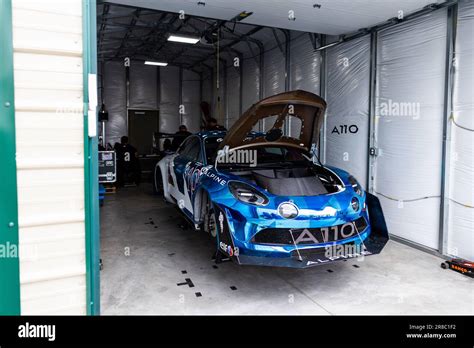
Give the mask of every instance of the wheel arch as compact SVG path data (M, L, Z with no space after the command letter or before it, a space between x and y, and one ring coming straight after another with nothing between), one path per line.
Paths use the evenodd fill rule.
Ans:
M205 203L205 199L208 198L210 199L210 195L208 191L205 187L199 187L199 188L194 195L193 206L194 215L194 219L196 223L202 223L204 220L204 215L205 211L203 208Z

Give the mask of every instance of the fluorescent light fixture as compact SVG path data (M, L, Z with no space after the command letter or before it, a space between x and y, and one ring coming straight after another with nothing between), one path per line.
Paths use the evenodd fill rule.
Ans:
M316 48L316 51L320 51L328 48L339 44L344 41L337 41L332 43L331 43L327 45L319 47L320 48Z
M201 40L199 38L180 36L175 35L171 35L168 37L168 41L179 42L183 43L196 44L196 43Z
M169 63L163 62L157 62L149 61L145 61L144 64L148 65L163 66L167 66L168 64Z

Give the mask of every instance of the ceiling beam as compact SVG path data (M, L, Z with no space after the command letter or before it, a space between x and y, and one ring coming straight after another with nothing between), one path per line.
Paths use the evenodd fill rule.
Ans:
M128 38L129 38L134 27L140 15L141 9L138 9L134 11L133 17L130 23L130 25L122 40L120 45L116 53L116 56L120 55L120 54L127 42Z
M228 44L225 45L220 48L221 50L225 50L227 47L231 47L240 42L241 42L241 38L234 40ZM264 27L255 27L243 36L249 36L249 37L254 34L261 30ZM215 53L211 54L199 61L194 64L193 67L198 64L205 61L217 53L213 52Z
M275 39L280 50L282 54L285 54L285 50L282 43L279 38L275 28L272 28L272 31Z
M109 12L110 8L110 5L108 4L104 4L102 16L101 25L99 31L99 48L100 50L104 37L104 33L106 25L106 20L104 19L105 15Z
M176 15L172 21L170 21L170 24L166 32L169 32L172 28L174 32L175 31L179 31L182 27L191 17L186 17L180 25L175 29L173 29L173 26L177 19L179 19L179 15ZM165 38L165 39L159 47L154 51L153 55L157 55L159 52L168 41L167 42L167 38Z

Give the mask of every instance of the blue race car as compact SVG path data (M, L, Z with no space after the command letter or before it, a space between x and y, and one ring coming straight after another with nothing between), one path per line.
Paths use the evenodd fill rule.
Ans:
M240 264L246 264L302 268L355 257L380 253L388 240L388 233L379 201L376 197L364 191L355 178L343 170L321 164L316 154L318 137L327 103L320 96L304 91L298 90L283 93L264 99L250 107L228 131L209 131L190 136L181 144L176 153L167 156L158 163L155 170L155 183L161 182L164 198L177 206L197 229L209 233L216 245L216 261L226 257Z

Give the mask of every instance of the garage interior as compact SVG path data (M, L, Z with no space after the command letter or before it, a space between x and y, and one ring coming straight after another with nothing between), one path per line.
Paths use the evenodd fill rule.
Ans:
M101 314L474 314L474 285L471 278L440 268L440 263L451 256L474 260L474 137L473 97L474 69L474 3L467 1L445 1L421 0L377 2L320 0L316 2L244 1L231 4L223 0L203 1L137 1L117 0L100 2L97 6L98 103L108 112L108 120L100 124L101 142L112 147L125 134L139 151L143 182L138 186L128 185L106 195L101 212ZM214 117L227 129L254 103L269 96L299 88L322 96L328 104L324 125L320 135L319 156L322 162L348 171L381 200L391 239L380 255L301 270L236 265L230 262L216 264L212 259L214 248L206 234L194 231L176 209L153 192L152 171L163 150L163 141L157 133L175 133L183 123L192 134L200 131L206 116ZM168 35L200 38L195 44L168 41Z

